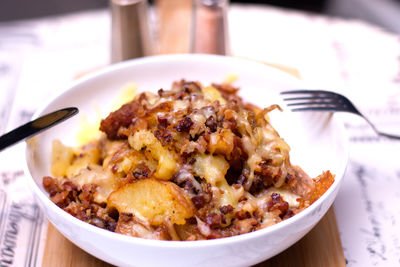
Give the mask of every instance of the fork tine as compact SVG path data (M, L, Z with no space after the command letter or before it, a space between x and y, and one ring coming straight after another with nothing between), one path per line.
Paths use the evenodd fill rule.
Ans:
M284 91L280 93L283 95L298 95L297 97L289 98L284 98L285 101L299 100L295 98L304 98L309 100L322 99L333 101L337 100L342 101L345 99L343 96L333 92L321 90L295 90L291 91Z
M307 109L310 107L315 108L311 110L315 110L317 108L324 108L318 110L330 110L337 111L333 109L348 109L352 105L347 99L340 95L336 93L328 91L320 90L304 90L300 89L302 90L284 91L280 94L287 95L300 95L299 97L295 97L283 98L284 101L288 102L287 106L306 106L301 110Z
M345 112L348 111L346 108L340 107L305 107L301 108L294 108L290 110L294 112L301 111L332 111L332 112L336 111L340 112L341 111Z
M290 103L286 105L289 106L302 106L313 105L311 106L319 105L321 106L334 108L335 107L342 107L344 106L340 103L332 101L316 101L312 102L300 102Z
M283 98L284 101L289 101L306 100L324 100L331 101L334 99L324 96L311 96L307 97L297 97Z
M328 94L333 92L331 92L323 90L318 90L302 89L296 89L298 90L294 90L284 91L280 92L280 94L304 94L315 93L324 94L322 93Z

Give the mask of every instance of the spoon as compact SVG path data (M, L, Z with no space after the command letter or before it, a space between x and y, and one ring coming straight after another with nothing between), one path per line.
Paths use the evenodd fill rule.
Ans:
M42 116L19 127L1 136L0 137L0 151L7 147L12 145L27 138L35 135L75 115L79 112L78 108L72 107L68 107L70 108L66 108L58 110Z

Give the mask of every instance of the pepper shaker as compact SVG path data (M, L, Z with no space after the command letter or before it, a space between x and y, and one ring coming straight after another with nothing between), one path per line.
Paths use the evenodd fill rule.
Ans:
M148 5L146 0L110 0L111 16L111 62L114 63L134 58L146 56L152 54L148 15Z
M228 0L194 0L191 44L191 53L204 53L225 55L230 53L229 52L227 20L227 10L229 2Z

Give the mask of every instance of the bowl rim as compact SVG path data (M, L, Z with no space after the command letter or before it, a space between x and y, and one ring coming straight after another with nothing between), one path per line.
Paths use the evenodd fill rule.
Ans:
M208 240L186 241L177 241L157 240L147 239L123 235L100 228L80 220L64 211L51 201L47 195L41 190L34 180L29 169L28 160L29 148L27 142L24 142L24 151L25 155L24 166L25 175L28 180L29 187L34 191L34 195L41 200L43 206L50 209L59 216L73 225L81 228L86 231L92 232L106 238L117 239L122 242L145 246L163 248L172 248L189 249L195 247L199 248L203 247L223 245L230 245L244 241L248 241L259 238L270 233L289 226L306 217L325 201L334 191L338 190L343 178L348 163L349 153L349 146L347 133L344 127L343 121L335 115L331 118L339 130L338 134L344 142L342 143L344 154L342 160L344 164L342 164L339 173L335 173L335 181L323 195L316 201L308 207L292 217L271 226L249 233L228 237ZM58 92L40 108L34 113L33 118L40 116L49 105L68 91L85 82L91 80L108 73L133 66L148 63L155 63L174 60L185 61L222 61L229 61L250 64L255 64L268 69L281 77L302 83L304 82L283 71L265 64L249 59L235 57L203 54L175 54L171 55L158 55L134 59L114 64L88 74L68 84Z

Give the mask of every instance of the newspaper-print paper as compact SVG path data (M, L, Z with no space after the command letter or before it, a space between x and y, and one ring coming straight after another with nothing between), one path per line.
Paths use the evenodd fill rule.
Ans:
M311 87L338 91L349 97L380 130L400 134L400 38L373 26L357 21L350 21L267 7L231 5L229 16L232 55L294 67L298 69L302 77ZM16 22L0 23L0 134L28 120L39 105L57 93L79 73L106 65L109 61L109 13L105 10ZM350 146L350 159L342 187L334 205L345 256L348 266L400 266L400 142L378 137L362 119L351 115L341 114L349 134ZM0 152L0 266L41 266L47 223L26 185L22 166L24 158L22 145L18 145Z

